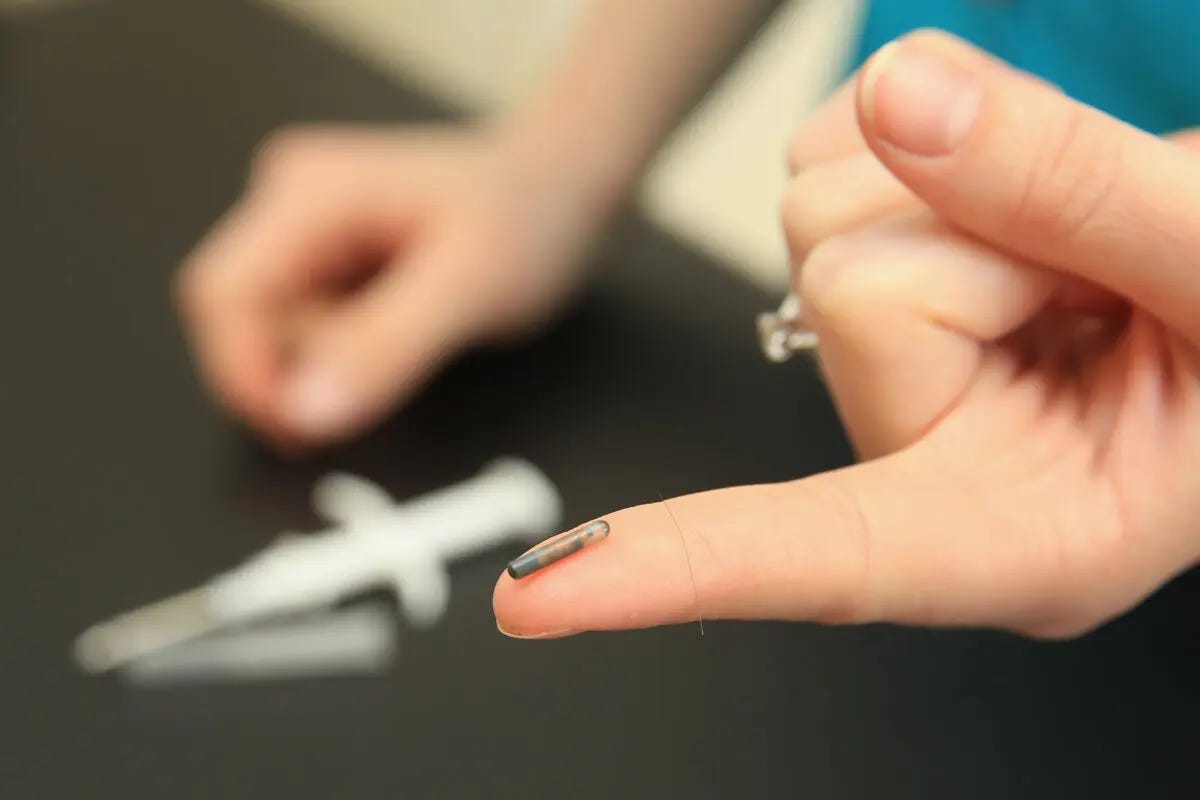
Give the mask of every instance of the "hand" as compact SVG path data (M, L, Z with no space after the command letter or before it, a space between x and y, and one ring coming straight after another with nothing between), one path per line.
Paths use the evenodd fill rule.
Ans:
M581 252L599 226L604 209L575 182L563 180L548 155L522 157L500 137L438 130L378 131L316 128L291 131L273 137L259 154L244 196L191 256L180 275L179 297L201 370L217 397L235 414L279 443L318 444L359 433L412 393L458 350L480 339L518 333L545 319L578 280Z
M832 237L878 220L928 206L890 171L872 152L859 127L856 103L859 82L856 75L840 87L793 135L786 154L790 179L782 208L793 264L802 264L808 253L818 244ZM911 35L923 47L990 68L1005 69L1005 65L976 50L964 47L954 38L936 31ZM1175 143L1200 153L1200 129L1189 129L1166 136ZM1014 75L1048 88L1055 88L1035 76L1014 71Z
M814 238L807 220L785 220L796 261L796 283L821 339L820 360L849 431L867 463L788 483L718 490L669 500L690 555L695 591L674 525L661 503L606 515L612 534L583 552L517 583L502 575L493 596L498 625L509 634L540 637L687 621L696 616L999 627L1038 637L1075 636L1123 612L1200 557L1200 270L1200 156L1121 124L949 37L920 33L885 49L871 60L854 88L861 140L901 191L890 211L879 209L877 192L855 192L841 224ZM862 157L849 148L827 159Z

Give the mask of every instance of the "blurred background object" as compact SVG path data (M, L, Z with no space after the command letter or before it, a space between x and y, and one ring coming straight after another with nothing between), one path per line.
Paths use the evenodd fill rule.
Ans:
M366 479L345 473L328 473L315 484L312 505L326 526L312 533L284 532L263 550L197 587L92 626L75 642L76 661L85 672L98 673L137 663L198 640L248 625L267 624L281 617L331 613L334 607L370 591L391 589L411 626L428 628L441 620L449 606L451 589L450 565L504 545L536 543L561 526L561 499L551 481L529 462L512 456L496 459L475 476L421 497L397 502L383 488ZM182 668L190 662L188 656L174 658L167 652L166 662ZM297 652L303 655L312 652L302 644ZM285 667L286 658L281 656L277 666Z
M787 281L786 255L779 227L777 206L784 187L783 152L787 136L837 79L851 53L863 0L785 0L764 28L670 140L648 174L641 193L642 210L656 224L772 292L781 289ZM523 94L554 64L587 0L452 0L436 3L419 0L261 0L266 4L301 20L364 59L451 104L474 112L505 108Z

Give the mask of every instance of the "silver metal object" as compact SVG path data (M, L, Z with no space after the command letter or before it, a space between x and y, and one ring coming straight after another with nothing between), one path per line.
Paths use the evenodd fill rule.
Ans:
M775 363L787 362L796 352L811 351L818 346L819 340L815 331L805 325L803 317L803 309L799 298L794 294L789 294L784 300L777 311L760 313L756 321L760 345L766 358Z

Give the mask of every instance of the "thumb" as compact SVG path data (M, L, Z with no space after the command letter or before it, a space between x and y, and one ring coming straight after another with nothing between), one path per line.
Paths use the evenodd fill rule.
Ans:
M445 268L448 254L426 251L384 269L373 282L332 309L325 310L299 333L298 356L283 389L281 417L293 433L314 444L346 438L363 430L420 387L461 343L465 314L459 312L454 270Z
M500 631L521 638L551 638L586 631L645 627L703 619L783 619L839 623L884 620L917 624L998 625L1032 630L1039 603L1053 587L1053 580L1034 564L1053 564L1053 558L1030 551L1046 541L1028 537L975 535L986 531L979 488L952 486L911 449L872 462L792 482L721 489L625 509L605 517L611 531L606 538L519 581L502 574L494 591L494 610Z
M878 52L865 67L858 88L859 123L868 144L885 166L943 217L999 247L1036 262L1081 276L1137 303L1196 342L1200 340L1200 280L1200 209L1194 201L1200 189L1200 155L1141 131L1071 99L942 33L919 33L890 44Z

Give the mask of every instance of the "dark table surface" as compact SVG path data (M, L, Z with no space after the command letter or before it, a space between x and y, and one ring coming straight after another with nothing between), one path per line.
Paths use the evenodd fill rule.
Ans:
M377 121L435 116L439 110L270 12L233 2L180 3L144 0L24 14L0 23L0 492L0 797L246 797L727 797L756 796L949 798L1195 796L1200 673L1196 575L1185 576L1124 618L1079 641L1042 645L995 633L712 623L702 639L694 626L531 643L509 641L495 632L489 595L507 554L498 552L455 567L452 603L446 623L429 632L402 631L400 660L386 677L144 691L76 673L66 654L76 632L115 611L177 591L231 565L286 528L313 528L306 495L314 477L335 466L369 475L403 498L466 476L498 453L526 454L557 480L573 520L666 494L805 474L847 463L848 451L822 388L809 367L769 367L757 355L750 319L769 299L645 226L628 222L598 258L603 277L568 316L539 340L513 351L475 354L447 372L420 400L363 441L300 463L265 454L211 408L196 381L167 298L172 266L237 192L251 148L271 127L297 119Z

